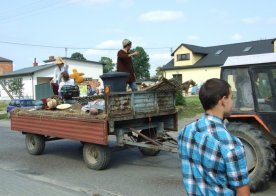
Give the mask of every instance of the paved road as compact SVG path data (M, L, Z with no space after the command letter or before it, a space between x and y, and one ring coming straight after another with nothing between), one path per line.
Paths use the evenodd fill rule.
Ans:
M48 142L44 154L39 156L33 156L28 154L25 148L24 140L24 136L17 132L10 131L10 125L9 121L0 120L0 195L23 196L42 195L40 196L49 195L86 195L103 196L107 195L144 196L146 195L171 196L185 195L182 186L180 170L180 163L176 154L161 152L159 156L153 157L143 157L137 149L131 149L112 153L112 159L109 169L102 171L96 171L86 168L82 158L82 146L77 142L67 140ZM276 177L270 182L270 189L255 195L275 195L276 189ZM188 121L182 121L179 126L181 126Z

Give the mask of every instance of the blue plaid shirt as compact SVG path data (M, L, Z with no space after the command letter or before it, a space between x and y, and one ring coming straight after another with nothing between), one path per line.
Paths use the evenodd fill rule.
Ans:
M198 120L186 126L178 135L178 147L182 165L182 171L184 187L188 195L235 195L236 189L237 187L248 184L249 182L247 167L243 145L239 139L231 134L227 131L222 119L208 114L206 114Z

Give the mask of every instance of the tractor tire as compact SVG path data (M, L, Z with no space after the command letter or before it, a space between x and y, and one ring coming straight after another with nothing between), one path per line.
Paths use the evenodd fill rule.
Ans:
M234 135L240 139L244 146L246 157L248 170L250 181L250 187L251 191L255 192L265 188L273 173L275 164L274 161L274 155L275 157L274 151L271 146L269 141L264 138L262 131L257 127L246 123L240 122L231 122L227 125L227 129Z
M85 143L83 147L83 157L86 164L88 168L96 170L102 170L106 168L107 168L111 158L111 153L109 148L104 146L93 144Z
M33 155L38 155L42 154L45 148L45 137L40 135L30 134L26 134L25 139L25 141L26 147L29 153Z
M150 149L148 148L138 147L141 153L146 156L155 156L159 154L160 150ZM156 137L156 130L154 129L145 129L140 132L141 133L148 137L152 139L155 139ZM138 140L137 140L138 142L147 141L147 140L140 136L138 136Z

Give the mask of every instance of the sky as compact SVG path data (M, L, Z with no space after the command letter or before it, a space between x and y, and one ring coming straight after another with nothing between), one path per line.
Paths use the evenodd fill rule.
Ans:
M133 47L142 46L150 58L151 67L150 71L151 75L155 75L155 69L159 66L165 65L172 58L171 53L182 43L204 46L211 46L265 39L276 38L276 0L259 1L255 0L183 0L46 0L11 0L1 2L0 11L0 56L13 60L14 70L32 66L35 57L40 65L50 56L65 56L70 57L73 52L81 52L86 59L93 61L99 61L102 56L110 57L115 64L117 52L122 46L122 40L126 38L132 40Z

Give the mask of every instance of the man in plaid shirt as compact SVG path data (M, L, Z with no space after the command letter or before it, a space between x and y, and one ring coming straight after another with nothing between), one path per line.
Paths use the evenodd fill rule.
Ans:
M250 195L248 173L243 145L239 139L228 132L223 122L223 118L231 113L232 103L232 93L230 85L226 81L218 79L211 79L206 81L200 89L199 94L199 98L206 113L198 120L186 126L178 135L178 143L179 153L182 163L182 171L184 187L188 195Z

